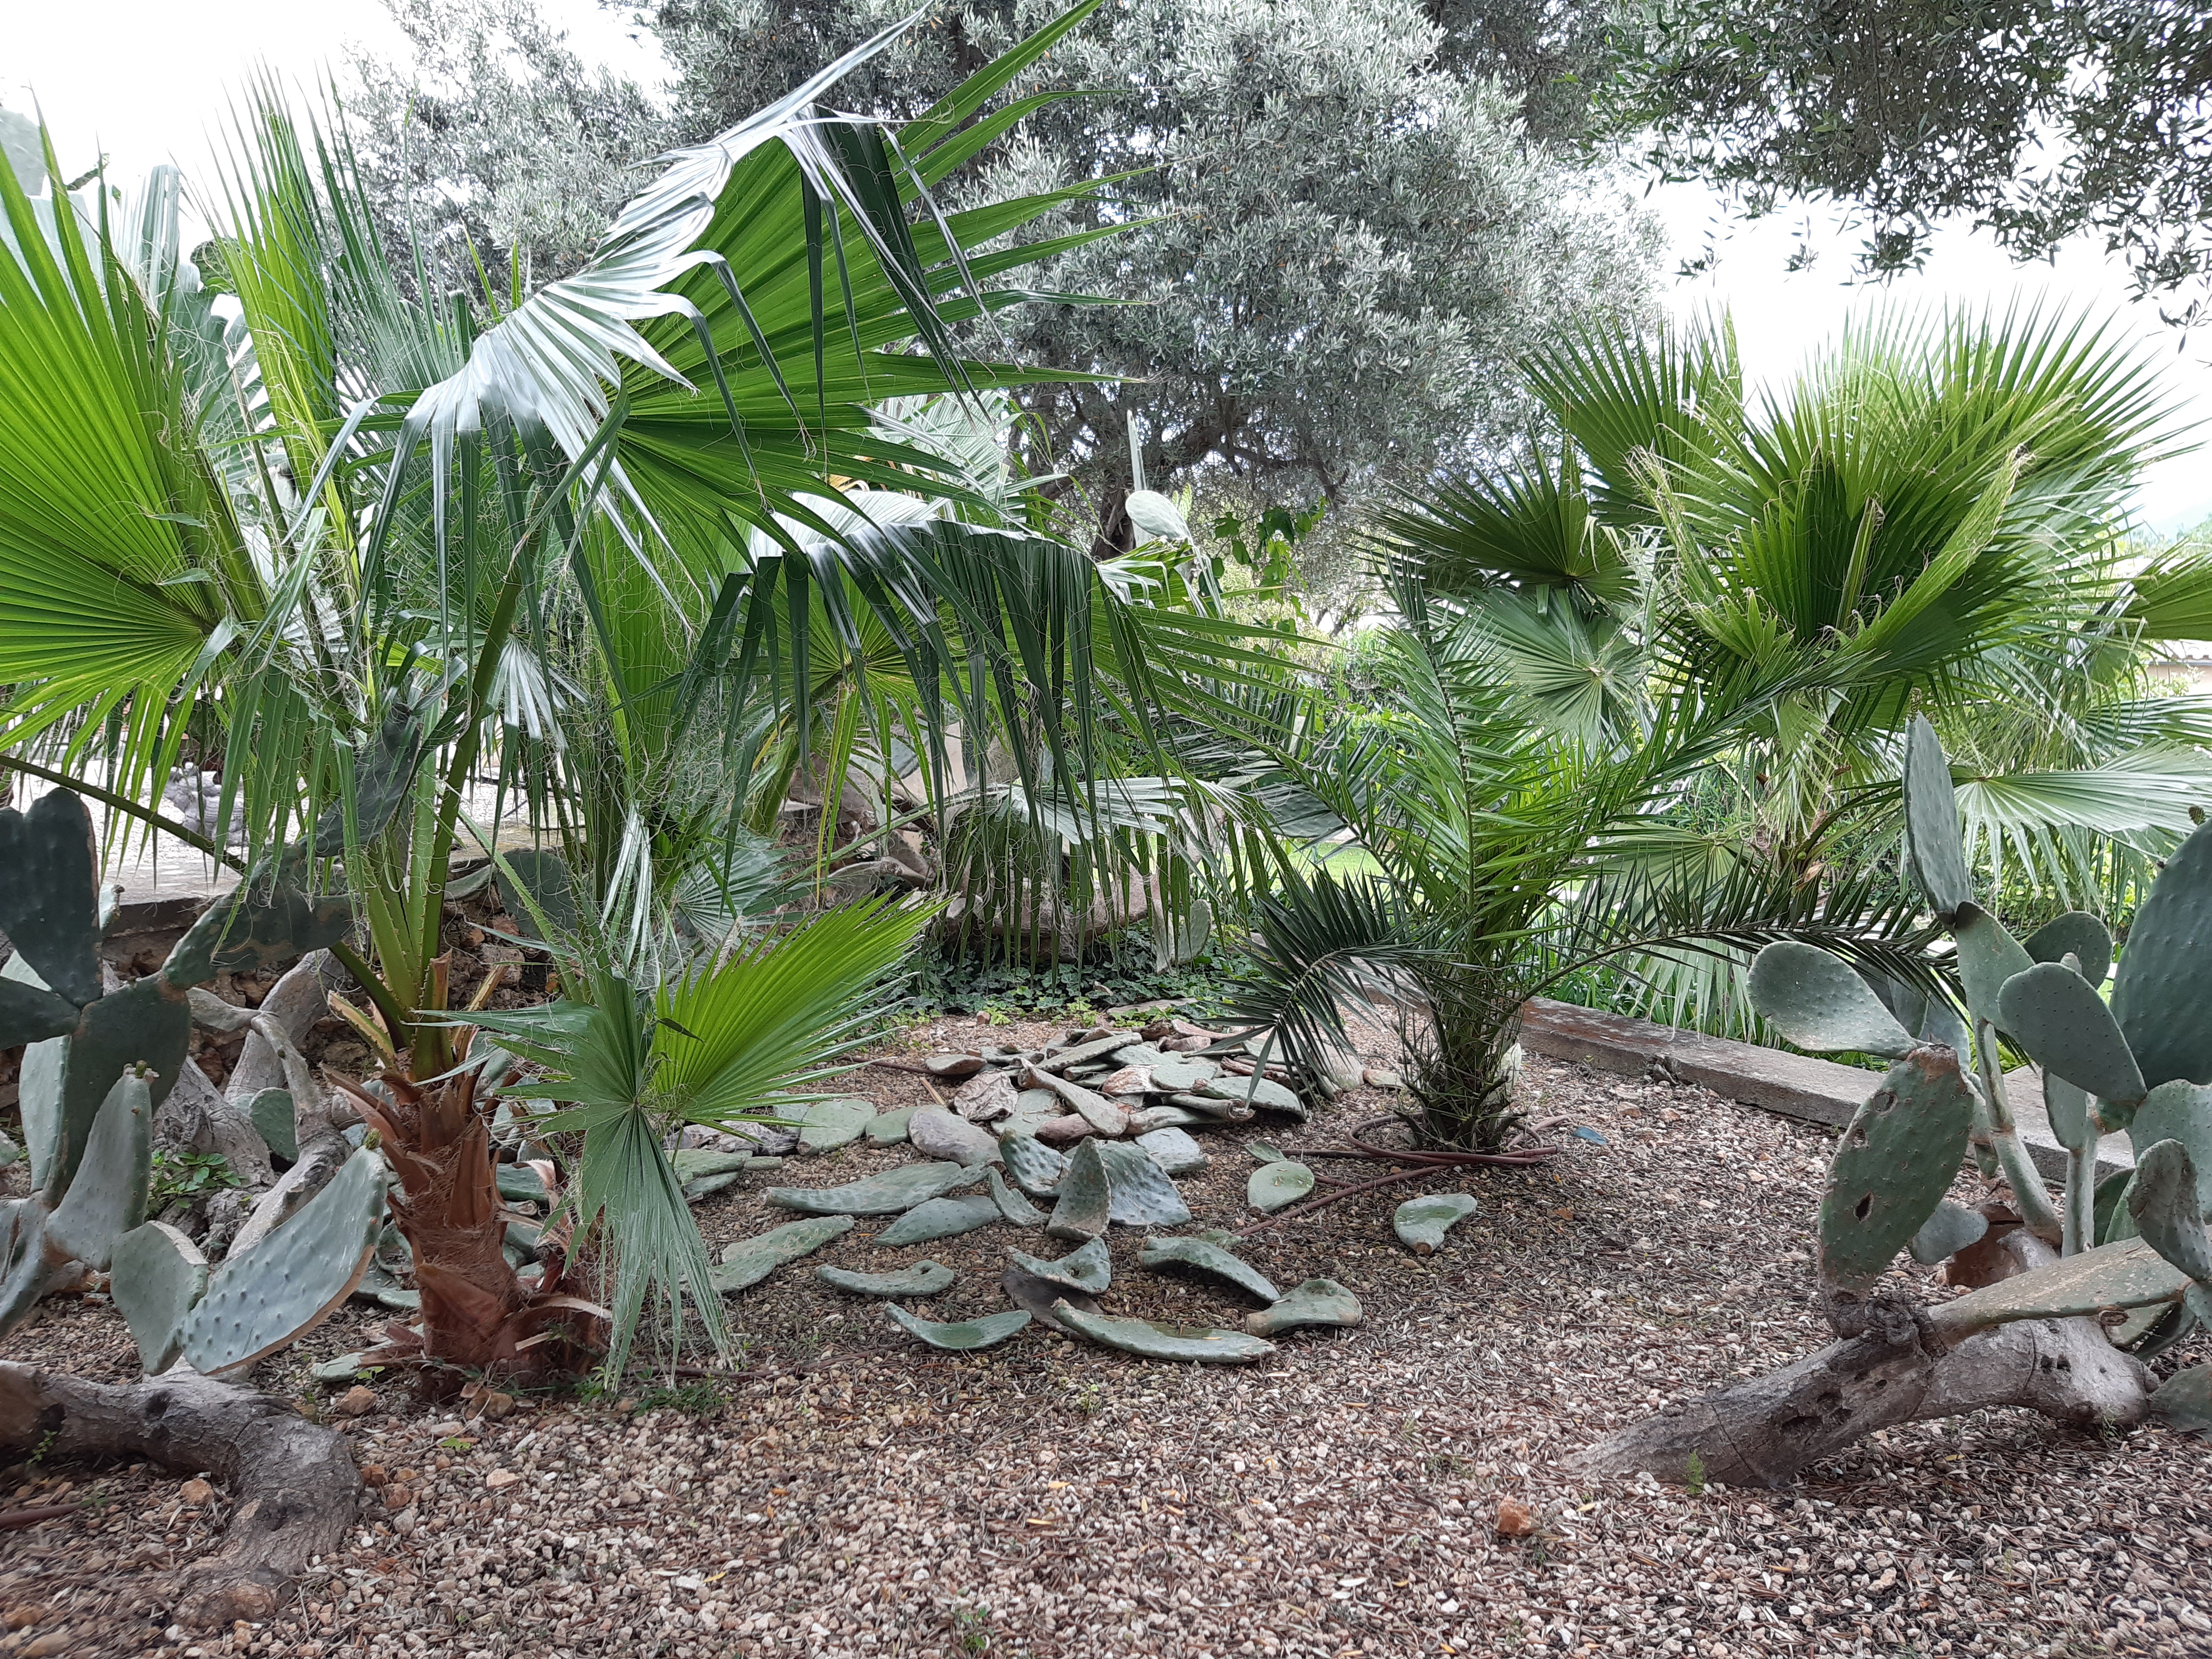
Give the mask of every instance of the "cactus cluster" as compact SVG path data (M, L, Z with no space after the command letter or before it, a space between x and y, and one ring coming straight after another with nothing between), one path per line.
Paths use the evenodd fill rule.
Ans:
M2009 1321L2102 1315L2113 1341L2147 1358L2212 1317L2212 1030L2199 1006L2212 962L2212 829L2198 829L2165 866L2137 915L2106 1001L2100 989L2114 961L2111 934L2096 917L2070 912L2020 943L1975 896L1947 761L1931 726L1917 718L1909 729L1904 777L1907 865L1954 942L1966 1020L1942 999L1856 969L1826 951L1791 941L1768 945L1752 964L1750 991L1759 1012L1795 1045L1814 1051L1863 1053L1892 1061L1882 1082L1844 1132L1819 1215L1819 1271L1830 1291L1849 1297L1873 1285L1903 1248L1929 1264L1980 1243L1989 1220L1943 1199L1966 1155L2009 1182L2023 1225L2063 1252L2057 1261L1984 1287L1931 1311L1935 1324L1954 1337ZM2056 1207L2016 1131L1998 1058L2000 1033L2038 1064L2052 1131L2069 1155L2064 1194ZM2126 1132L2136 1153L2133 1173L2096 1179L2100 1137Z
M101 912L93 820L77 794L57 790L25 811L0 811L0 926L15 952L0 969L0 1048L27 1042L19 1090L33 1191L0 1207L0 1335L21 1320L42 1295L102 1270L139 1343L149 1374L181 1360L208 1374L242 1368L309 1328L352 1291L372 1257L385 1206L383 1158L367 1148L283 1224L214 1270L176 1230L147 1220L154 1115L187 1063L194 988L222 970L258 966L329 945L349 924L343 902L309 899L283 878L244 884L204 912L154 975L106 994L98 945L112 914ZM289 1139L289 1097L253 1103L267 1139Z

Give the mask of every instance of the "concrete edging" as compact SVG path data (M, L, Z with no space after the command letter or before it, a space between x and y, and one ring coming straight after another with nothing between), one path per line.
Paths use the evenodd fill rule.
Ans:
M1802 1121L1838 1127L1846 1125L1878 1081L1876 1073L1821 1059L1666 1027L1648 1021L1536 998L1522 1007L1521 1042L1526 1050L1600 1070L1640 1076L1656 1068L1681 1081L1698 1084L1725 1097ZM2063 1182L2068 1155L2052 1134L2043 1110L2039 1075L2029 1067L2007 1075L2007 1091L2022 1139L2046 1178ZM2133 1168L2133 1150L2125 1134L2113 1134L2100 1142L2098 1157L2100 1176Z

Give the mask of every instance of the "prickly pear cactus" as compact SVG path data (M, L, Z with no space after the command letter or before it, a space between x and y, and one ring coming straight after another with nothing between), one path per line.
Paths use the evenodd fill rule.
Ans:
M1917 1048L1890 1067L1881 1086L1861 1109L1842 1137L1820 1212L1820 1264L1823 1279L1837 1290L1861 1291L1878 1279L1936 1212L1960 1164L1973 1124L1973 1102L1954 1053L1933 1046Z

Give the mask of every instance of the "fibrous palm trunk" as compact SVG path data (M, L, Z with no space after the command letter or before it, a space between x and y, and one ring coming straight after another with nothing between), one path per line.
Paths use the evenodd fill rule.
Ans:
M574 1292L568 1284L569 1255L548 1231L537 1273L527 1278L508 1263L504 1252L508 1213L499 1195L490 1139L491 1100L477 1098L477 1073L472 1067L418 1085L401 1070L385 1072L383 1098L340 1081L380 1137L401 1186L390 1200L396 1222L413 1250L422 1318L418 1331L392 1326L391 1341L366 1358L370 1363L418 1364L427 1389L447 1393L469 1376L516 1377L575 1370L602 1346L606 1310Z

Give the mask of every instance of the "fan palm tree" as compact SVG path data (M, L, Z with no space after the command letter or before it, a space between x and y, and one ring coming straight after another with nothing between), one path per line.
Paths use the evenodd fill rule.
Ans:
M897 489L933 459L878 429L872 406L889 397L974 393L1036 376L962 350L956 334L1030 296L1002 279L1059 245L1003 245L1060 195L940 210L933 190L1020 114L984 106L1097 4L1086 0L901 127L829 107L837 80L890 44L892 28L736 128L684 152L618 216L585 270L539 289L443 297L410 290L378 240L338 126L297 123L270 88L251 99L229 172L205 204L240 322L226 337L178 238L173 178L141 215L36 201L1 167L0 359L11 389L0 416L0 763L97 796L125 823L160 829L242 868L246 880L342 890L360 928L335 949L371 1004L357 1023L388 1051L379 1113L405 1190L400 1215L441 1294L424 1307L433 1357L462 1366L528 1366L558 1347L538 1339L577 1313L556 1271L520 1285L500 1255L483 1139L490 1083L470 1067L441 927L454 851L493 836L464 811L475 776L586 800L596 824L595 880L655 839L684 859L725 829L735 802L677 824L651 822L696 744L740 743L779 684L805 743L810 629L783 619L865 614L892 640L914 686L926 768L940 775L956 735L1007 724L1017 769L1075 777L1090 732L1094 631L1140 686L1143 644L1123 602L1076 549L1043 537L944 521L841 533L817 505L848 483ZM219 821L241 817L246 851L238 857L149 807L191 733L211 737L225 759ZM653 970L650 925L616 941L603 983ZM832 1027L859 985L830 974L817 1020ZM592 744L563 740L586 701L608 714Z

